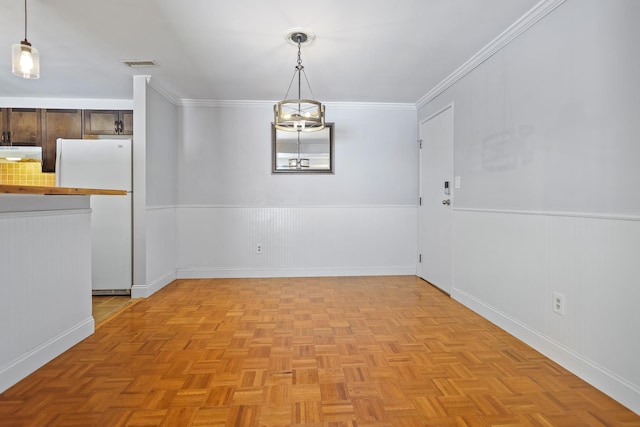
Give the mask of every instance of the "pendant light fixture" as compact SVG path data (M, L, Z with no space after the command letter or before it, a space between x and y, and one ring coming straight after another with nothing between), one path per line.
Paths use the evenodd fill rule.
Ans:
M25 36L24 40L17 44L12 45L12 73L17 76L28 79L38 79L40 75L39 55L38 50L29 43L27 39L27 0L24 1L25 13L24 18Z
M301 45L311 43L315 37L314 33L308 30L297 28L291 30L285 37L286 40L298 47L297 62L292 79L283 100L274 105L274 126L278 129L285 131L309 132L322 130L325 126L325 107L320 102L316 101L302 64L301 55ZM301 86L302 76L303 74L312 99L303 99L301 95ZM297 76L298 94L298 99L288 99L289 91Z

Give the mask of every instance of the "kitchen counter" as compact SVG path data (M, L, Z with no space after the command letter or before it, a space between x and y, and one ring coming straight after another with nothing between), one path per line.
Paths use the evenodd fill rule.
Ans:
M122 190L100 189L81 188L61 187L34 186L20 185L0 185L0 193L11 194L28 194L51 195L126 195L128 191Z

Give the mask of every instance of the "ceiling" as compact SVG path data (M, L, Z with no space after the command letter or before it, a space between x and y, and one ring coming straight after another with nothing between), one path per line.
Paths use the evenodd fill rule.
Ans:
M296 64L296 48L285 41L284 36L291 27L306 27L316 32L316 41L302 48L302 60L315 97L324 102L369 102L414 103L537 4L539 0L340 0L303 1L263 0L28 0L28 40L40 51L41 77L37 80L21 79L11 74L11 45L24 39L24 0L0 0L0 52L0 97L89 98L132 99L132 75L149 74L155 83L177 100L276 100L284 97ZM120 61L132 59L157 61L158 67L131 69Z

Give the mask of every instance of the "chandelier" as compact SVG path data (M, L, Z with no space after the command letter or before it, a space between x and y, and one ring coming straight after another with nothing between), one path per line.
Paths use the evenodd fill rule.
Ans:
M325 126L325 107L320 102L316 101L302 64L301 55L301 45L311 43L315 37L313 33L303 29L293 29L285 37L288 41L298 47L297 62L292 78L286 93L284 99L274 105L274 126L278 129L285 131L298 132L309 132L322 130ZM301 95L302 78L303 74L312 99L303 99ZM288 95L297 76L298 95L297 99L289 99Z
M27 0L24 1L25 9L24 21L25 23L25 36L24 40L17 44L12 45L12 72L14 75L28 79L38 79L40 76L39 55L38 50L29 43L27 39Z

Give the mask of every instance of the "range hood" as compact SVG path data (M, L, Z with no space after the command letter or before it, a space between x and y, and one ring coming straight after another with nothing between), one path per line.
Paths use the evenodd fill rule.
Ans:
M0 159L5 159L9 161L32 160L42 162L42 147L9 146L0 146Z

